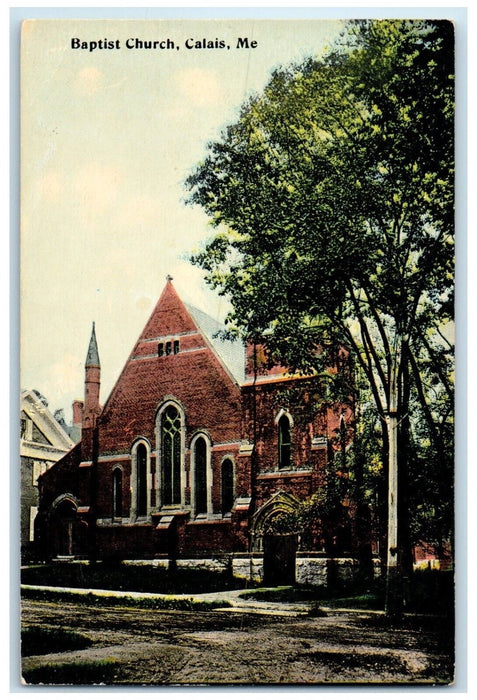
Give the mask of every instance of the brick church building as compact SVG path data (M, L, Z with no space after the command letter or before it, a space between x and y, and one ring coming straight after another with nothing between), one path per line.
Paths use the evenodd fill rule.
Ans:
M340 517L332 534L318 521L306 541L297 530L279 531L272 526L295 512L301 502L324 488L331 462L344 478L345 452L352 438L352 404L313 403L320 389L319 380L294 374L279 366L267 366L262 348L217 339L218 326L207 315L182 303L169 276L164 290L104 406L99 406L100 363L94 325L86 359L81 441L39 479L40 499L35 538L42 558L66 556L144 560L202 565L232 560L235 573L256 579L309 580L310 566L318 577L321 563L332 555L352 564L354 543L352 509L344 492ZM344 353L336 362L347 365Z

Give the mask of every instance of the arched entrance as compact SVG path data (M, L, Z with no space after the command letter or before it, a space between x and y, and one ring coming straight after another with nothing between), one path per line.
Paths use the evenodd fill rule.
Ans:
M64 496L53 505L49 520L49 544L50 554L54 556L73 556L87 551L86 538L87 524L80 519L74 497Z
M278 492L258 510L254 517L252 528L252 551L263 551L263 583L270 586L285 585L293 585L296 580L296 553L298 545L298 535L294 521L294 516L298 502L293 496L284 492Z

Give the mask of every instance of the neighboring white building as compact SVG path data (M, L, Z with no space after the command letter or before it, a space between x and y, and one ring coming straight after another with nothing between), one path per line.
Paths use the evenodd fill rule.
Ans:
M38 508L38 477L56 462L73 447L74 443L62 427L49 411L47 402L37 390L25 390L21 394L20 439L21 499L21 542L22 552L26 555L34 538L34 521Z

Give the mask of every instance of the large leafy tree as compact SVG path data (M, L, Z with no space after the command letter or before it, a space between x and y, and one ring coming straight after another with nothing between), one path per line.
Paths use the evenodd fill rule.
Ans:
M449 428L452 418L452 343L450 338L453 304L453 90L453 28L449 22L399 21L352 22L329 56L276 71L264 91L243 106L240 117L217 142L209 144L207 156L187 180L191 202L203 206L218 230L194 261L206 270L210 284L232 300L233 309L228 319L230 330L248 338L264 338L270 354L298 368L317 369L317 343L340 343L350 348L367 381L381 426L388 469L388 583L391 594L398 569L398 474L402 490L402 505L409 506L407 479L417 461L424 471L427 457L440 474L453 462ZM409 532L410 518L400 517L403 535ZM426 450L415 448L425 432Z

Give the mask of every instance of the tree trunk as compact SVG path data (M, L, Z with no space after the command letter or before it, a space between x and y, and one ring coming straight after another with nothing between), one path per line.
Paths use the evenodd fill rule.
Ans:
M398 409L399 403L398 378L398 364L395 359L391 368L389 385L388 410L386 417L386 424L389 448L388 457L388 526L387 549L386 580L386 601L385 606L386 614L392 616L398 615L402 609L402 591L400 583L400 578L398 548L398 439L399 417Z
M413 573L413 554L411 540L410 505L410 467L413 456L413 449L411 445L411 428L409 414L410 392L410 376L408 363L406 359L409 355L409 349L406 349L406 354L402 364L401 394L399 408L400 421L398 428L398 437L399 473L398 477L399 485L398 505L399 541L399 565L401 574L403 578L403 582L410 581ZM406 586L403 584L404 595L406 599Z
M399 614L401 607L401 602L398 559L398 458L397 441L398 421L397 412L390 412L386 419L387 431L389 443L388 473L389 477L388 488L388 528L386 574L386 614L391 615Z

